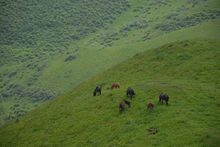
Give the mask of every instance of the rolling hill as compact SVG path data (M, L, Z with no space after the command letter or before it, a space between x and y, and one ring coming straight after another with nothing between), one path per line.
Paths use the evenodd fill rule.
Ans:
M56 145L69 146L154 146L219 146L219 140L220 123L219 119L220 109L219 77L220 75L219 62L220 58L219 53L219 40L211 39L198 39L173 42L162 46L139 53L134 56L80 84L73 89L54 99L45 103L24 116L10 122L0 128L0 146L51 146ZM161 92L167 93L170 97L169 106L158 104L158 97ZM131 107L126 109L121 115L119 112L118 103L124 99L128 99L131 103ZM135 90L136 96L131 100L126 97L126 89L130 86ZM96 85L102 85L102 96L91 96ZM111 83L116 81L120 82L122 88L110 90ZM155 105L152 111L146 111L146 102L152 101ZM147 131L151 128L157 128L159 133L151 134Z
M14 119L37 107L45 102L58 96L82 82L111 67L131 57L136 54L152 48L158 47L164 44L179 40L202 39L219 39L219 19L220 13L218 0L183 0L179 1L173 0L111 0L68 0L58 1L50 0L46 2L42 0L36 1L30 1L20 0L18 1L5 1L0 2L1 11L0 16L0 34L1 38L0 45L0 124L4 124L6 121Z

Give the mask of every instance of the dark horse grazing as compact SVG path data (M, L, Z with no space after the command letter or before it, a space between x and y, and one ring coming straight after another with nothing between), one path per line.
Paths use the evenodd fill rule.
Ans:
M127 92L127 97L130 95L131 100L132 98L135 94L134 90L132 88L128 87Z
M130 102L126 100L122 100L119 105L119 110L121 113L124 109L126 104L130 107Z
M163 101L164 99L166 101L166 105L168 105L169 97L167 94L166 94L161 93L159 97L159 102L161 102L161 100L163 105Z
M118 82L114 82L113 84L112 82L111 89L116 88L120 88L120 84Z
M145 105L147 105L147 109L153 109L154 105L152 102L149 102Z
M93 96L96 96L97 91L101 96L101 86L97 86L94 91L93 94Z

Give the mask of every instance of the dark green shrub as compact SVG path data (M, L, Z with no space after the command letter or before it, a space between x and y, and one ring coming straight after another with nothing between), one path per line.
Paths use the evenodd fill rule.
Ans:
M75 59L76 59L76 55L71 55L67 57L64 61L66 62L71 61Z

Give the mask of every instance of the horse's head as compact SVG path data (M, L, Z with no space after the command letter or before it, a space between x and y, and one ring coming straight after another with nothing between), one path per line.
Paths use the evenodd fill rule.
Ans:
M130 108L130 102L127 103Z
M130 102L126 100L125 99L125 103L130 107Z

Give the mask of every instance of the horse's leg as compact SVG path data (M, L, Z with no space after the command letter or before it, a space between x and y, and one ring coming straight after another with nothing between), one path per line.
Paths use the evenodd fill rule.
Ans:
M168 105L168 101L166 101L166 105Z

